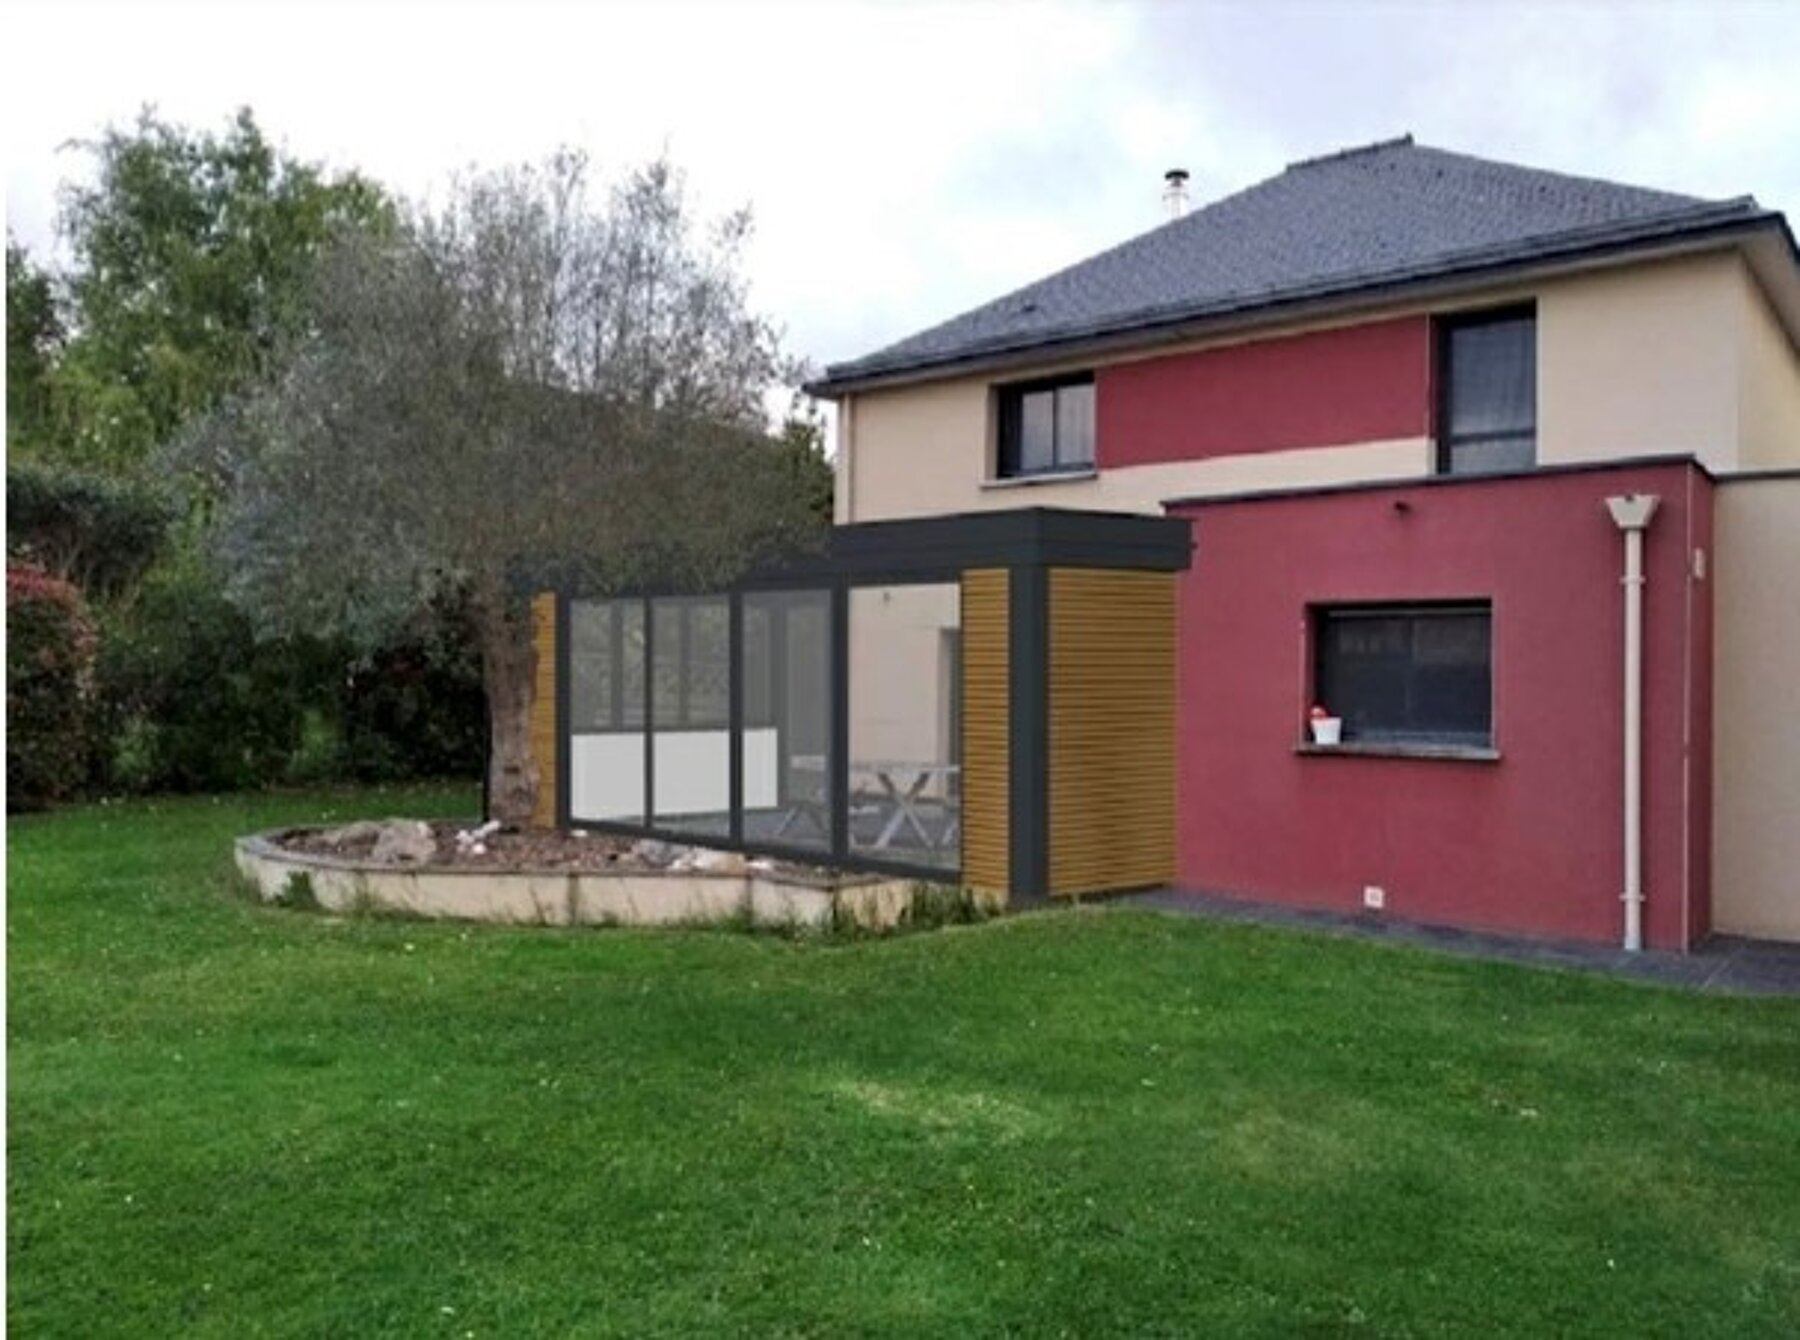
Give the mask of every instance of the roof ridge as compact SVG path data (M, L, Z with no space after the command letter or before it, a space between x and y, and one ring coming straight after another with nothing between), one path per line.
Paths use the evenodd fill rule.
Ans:
M1285 170L1289 171L1314 166L1393 148L1414 146L1413 133L1409 131L1397 136L1360 145L1351 146L1322 154L1301 159L1288 163Z

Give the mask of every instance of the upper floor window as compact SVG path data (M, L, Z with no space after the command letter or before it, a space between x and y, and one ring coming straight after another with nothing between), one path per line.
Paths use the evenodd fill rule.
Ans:
M1095 398L1093 374L1085 373L1052 380L998 387L997 475L1007 478L1094 468Z
M1440 387L1438 469L1442 474L1476 474L1528 469L1536 464L1536 342L1534 309L1527 307L1447 319L1440 323Z

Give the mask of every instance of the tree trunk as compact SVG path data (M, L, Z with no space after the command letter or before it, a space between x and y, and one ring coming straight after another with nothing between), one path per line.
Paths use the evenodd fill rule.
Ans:
M536 649L529 611L514 607L501 592L476 600L475 614L481 646L482 677L489 704L490 730L488 816L509 826L527 827L534 817L539 781L529 739L531 705L536 669Z

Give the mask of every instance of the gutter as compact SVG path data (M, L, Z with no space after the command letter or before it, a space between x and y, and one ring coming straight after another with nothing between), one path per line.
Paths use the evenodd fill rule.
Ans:
M1252 324L1252 319L1300 316L1319 310L1354 310L1415 292L1420 296L1501 275L1529 277L1544 268L1585 268L1583 262L1630 257L1642 251L1667 248L1673 253L1778 229L1799 268L1800 252L1782 214L1775 211L1745 212L1746 200L1711 206L1702 216L1684 215L1673 227L1667 219L1626 229L1614 227L1572 239L1566 235L1535 243L1469 253L1446 264L1423 266L1192 305L1154 309L1037 334L1000 337L945 354L864 367L855 362L836 365L802 388L816 398L830 399L846 393L1058 356L1062 357L1169 342Z

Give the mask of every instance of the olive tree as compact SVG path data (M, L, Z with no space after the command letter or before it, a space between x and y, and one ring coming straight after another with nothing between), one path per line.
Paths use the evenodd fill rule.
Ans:
M770 325L749 311L739 260L750 222L740 212L704 228L693 217L680 175L659 161L596 193L580 156L564 152L543 164L467 177L437 210L415 210L395 233L348 232L322 259L307 327L275 374L179 442L180 468L211 483L215 543L233 598L269 630L339 631L372 645L426 600L451 592L468 603L477 635L491 723L489 799L494 818L519 823L531 813L537 782L526 739L535 661L528 596L547 582L575 583L596 594L636 582L700 586L817 539L821 529L792 453L767 431L765 395L792 373Z

